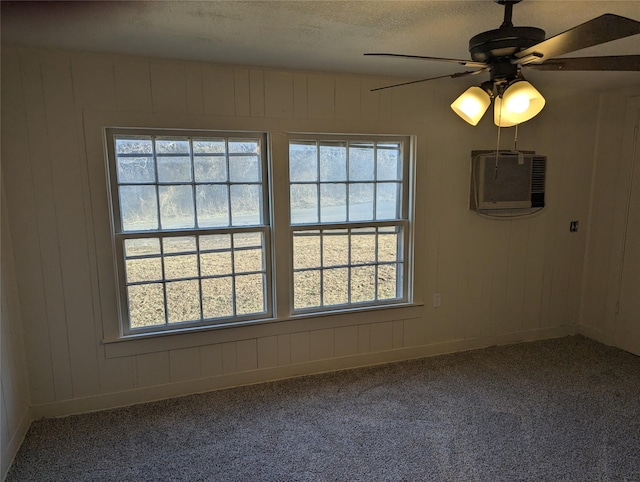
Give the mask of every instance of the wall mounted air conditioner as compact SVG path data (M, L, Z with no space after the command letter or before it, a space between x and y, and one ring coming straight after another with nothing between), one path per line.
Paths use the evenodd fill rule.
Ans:
M546 156L538 155L530 151L500 151L497 156L495 151L472 151L471 170L470 203L470 210L539 209L544 207Z

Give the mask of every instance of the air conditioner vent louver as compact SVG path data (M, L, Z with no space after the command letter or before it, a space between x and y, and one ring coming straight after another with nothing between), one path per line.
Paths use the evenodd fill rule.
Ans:
M532 160L532 174L531 189L532 193L544 193L545 183L545 176L546 158L542 156L534 156Z
M546 156L540 156L530 151L524 152L502 151L496 156L496 151L472 151L470 203L470 208L476 210L488 210L513 209L520 210L544 207Z

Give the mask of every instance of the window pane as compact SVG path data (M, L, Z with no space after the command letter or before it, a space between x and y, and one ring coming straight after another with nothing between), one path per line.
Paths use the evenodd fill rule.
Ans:
M400 238L399 234L396 232L396 228L380 228L378 235L378 262L392 262L403 261L398 257L401 252L399 244Z
M353 229L351 232L351 264L358 264L375 263L376 259L376 251L375 247L376 239L375 229L371 228L366 228L362 229Z
M155 165L152 156L147 156L145 157L118 157L117 162L117 175L119 183L155 183Z
M195 182L227 182L227 172L226 157L222 156L194 156L194 166Z
M235 281L236 295L236 311L238 315L242 315L256 313L262 313L265 311L264 304L264 275L260 274L254 274L250 275L245 275L237 276Z
M400 147L400 143L386 143L384 144L378 144L377 155L377 173L376 178L379 180L402 180L402 161Z
M375 266L363 266L361 267L355 267L351 268L351 301L354 303L370 301L375 300L375 284L376 280L375 275Z
M115 145L116 145L116 154L153 154L151 136L141 136L139 137L133 136L131 137L116 137Z
M230 234L220 234L218 235L207 235L199 236L199 243L200 251L215 249L230 249L231 247Z
M165 256L164 260L165 278L168 279L193 278L198 277L198 261L197 257L194 253L193 255L186 255L178 256L180 255Z
M348 280L349 268L323 269L323 302L325 306L330 305L335 305L346 304L349 302L348 295Z
M315 142L291 142L289 148L289 170L290 182L316 182L318 173L317 158L317 148Z
M194 228L195 224L192 186L187 185L171 186L159 186L160 212L162 228L167 229Z
M121 186L119 192L122 226L123 231L134 231L153 230L158 228L158 212L155 186Z
M234 251L234 265L236 273L245 273L250 272L263 271L264 267L262 249L244 249Z
M177 156L157 156L158 170L158 182L163 183L168 183L191 182L192 178L191 162L189 157Z
M160 155L165 154L184 154L188 155L190 151L190 148L188 139L182 138L156 138L156 154Z
M293 257L294 269L313 268L321 266L320 245L320 236L318 231L306 231L304 232L299 232L294 234L293 243Z
M129 259L125 261L126 273L126 283L132 283L144 281L162 281L162 265L160 257Z
M233 236L234 248L244 247L262 247L262 232L244 232L242 233L235 233Z
M127 288L130 324L131 328L139 328L151 326L165 325L165 315L164 294L162 284L143 284L141 285L134 285Z
M402 294L399 289L401 285L398 284L397 275L397 265L380 265L378 268L378 299L381 300L401 298Z
M313 223L318 222L318 193L316 185L310 185L292 184L290 188L291 224L308 223Z
M320 306L320 272L316 270L311 271L294 272L294 309L299 309Z
M221 278L207 279L202 280L202 294L203 318L217 318L233 316L233 298L232 294L233 290L231 277L225 277Z
M328 230L323 232L323 249L322 254L323 258L322 263L322 267L337 266L347 266L349 262L349 238L347 230Z
M194 138L192 142L193 142L193 150L194 154L222 154L226 153L226 144L224 139L206 138Z
M126 239L124 243L125 255L127 257L139 256L154 255L160 255L160 243L158 238L141 238L139 239Z
M198 227L210 227L229 226L228 185L196 185L196 204Z
M232 226L247 225L258 225L262 224L262 187L259 185L230 185L231 205Z
M401 208L400 183L377 183L376 204L376 219L400 219Z
M339 142L333 143L327 143L320 143L320 181L325 182L347 181L346 143Z
M169 323L177 323L187 321L195 321L201 319L200 310L200 303L199 280L190 280L188 281L182 281L170 282L166 284L168 319Z
M346 184L321 184L320 188L321 200L320 198L321 212L321 222L344 222L347 220L346 216L347 212L346 199Z
M231 251L220 251L222 252L202 253L200 256L200 262L201 276L215 276L228 275L232 274L231 257Z
M178 237L168 237L163 239L163 250L164 254L178 253L193 252L195 253L196 249L196 243L195 236L180 236Z
M229 176L231 182L258 182L261 180L260 171L260 164L258 156L234 156L229 158Z
M373 184L353 183L355 184L350 184L349 195L349 221L356 221L373 220Z
M374 180L374 154L373 143L349 143L349 181L359 181Z
M257 140L249 139L243 140L229 140L228 147L229 153L250 154L260 154L260 142Z

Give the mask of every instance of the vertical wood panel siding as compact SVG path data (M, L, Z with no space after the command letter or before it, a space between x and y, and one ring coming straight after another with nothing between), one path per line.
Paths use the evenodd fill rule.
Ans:
M153 110L150 70L149 62L143 59L124 57L115 57L113 61L117 107L118 111L133 111L148 112Z
M236 115L236 102L234 73L233 69L226 67L205 66L203 69L203 102L205 114L220 116L232 116ZM244 99L243 92L239 92L238 99ZM240 112L239 116L243 116Z
M393 350L415 357L420 347L469 341L468 347L568 330L578 317L585 236L568 234L569 219L586 219L591 181L590 164L592 157L595 123L583 120L597 115L597 102L576 94L550 99L543 113L520 129L519 147L549 155L546 210L534 218L512 221L483 220L467 209L471 149L494 149L496 132L489 118L473 129L449 112L449 101L459 93L460 86L446 81L372 93L370 89L394 80L365 77L281 71L106 55L7 49L2 58L3 117L8 114L16 121L3 126L3 171L23 322L32 404L41 405L94 396L103 396L177 384L256 371L281 378L285 367L306 363L320 371L352 359L354 364L381 359ZM109 219L103 166L88 165L93 159L103 159L102 146L84 141L97 133L84 131L83 117L99 111L147 116L170 114L193 123L210 118L235 127L300 123L300 130L356 132L366 125L381 130L398 123L409 126L407 134L417 136L415 265L416 301L425 303L423 317L328 326L320 319L301 328L262 336L257 329L246 327L243 339L108 359L101 339L115 336L110 330L117 315L115 286L100 280L113 279ZM432 294L442 292L442 307L432 308ZM503 129L503 148L510 148L510 129Z
M39 340L40 348L34 355L39 358L36 363L40 366L50 362L53 372L53 380L55 399L72 398L72 388L70 356L68 345L67 322L65 315L64 292L60 260L59 229L57 215L61 206L57 205L52 173L54 169L48 129L50 121L47 117L44 80L46 66L40 60L40 56L36 54L23 56L24 95L28 134L28 147L32 164L33 188L36 201L35 219L39 228L38 236L26 241L38 244L41 256L41 270L44 283L44 310L46 315L39 319L33 320L35 331L41 329L39 325L44 325L49 340ZM9 197L9 217L13 216L11 201ZM50 359L44 358L49 353ZM47 346L42 346L43 341Z
M1 236L0 303L0 367L1 371L0 382L0 479L3 479L27 431L31 421L28 376L22 326L22 316L18 300L18 289L13 259L14 255L7 219L5 191L2 185L1 202ZM7 153L3 148L2 152L3 156ZM1 186L4 180L0 180Z
M16 322L22 322L22 330L29 343L26 347L28 368L31 385L31 403L40 403L55 399L55 393L51 361L51 348L47 318L48 313L45 305L44 280L39 239L39 221L32 170L31 151L29 147L28 128L24 96L25 84L20 66L21 60L16 52L5 51L2 56L2 118L10 118L13 122L2 122L2 175L3 202L2 223L9 223L9 213L8 202L16 203L20 208L19 216L12 219L8 229L2 229L3 249L9 246L3 240L9 236L9 229L16 230L22 237L21 241L13 245L13 253L6 253L16 259L16 282L21 299L28 299L30 303L23 303L21 307L22 319Z
M631 179L632 153L631 142L635 111L630 108L640 95L640 88L605 93L601 99L596 152L593 173L594 178L588 227L588 244L585 248L585 271L580 301L580 329L590 336L607 344L616 344L616 304L618 300L625 222L626 208L629 201L629 183ZM640 226L631 224L626 228L636 233L640 230ZM636 333L640 332L640 324L638 324Z
M162 113L182 114L187 112L187 103L185 66L183 63L162 61L151 61L150 66L150 73L151 95L153 108L153 112ZM205 111L207 104L207 100L205 97ZM207 74L204 77L206 83Z
M197 64L190 64L186 66L186 73L187 105L188 113L195 115L202 115L204 111L203 106L203 78L201 65Z

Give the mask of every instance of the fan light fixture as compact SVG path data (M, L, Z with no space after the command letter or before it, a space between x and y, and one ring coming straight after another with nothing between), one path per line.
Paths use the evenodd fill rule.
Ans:
M461 95L451 104L451 108L464 120L473 126L477 125L480 120L483 116L491 103L491 95L480 87L476 86L472 86Z
M500 127L510 127L532 119L542 110L545 104L545 98L526 80L519 78L509 84L507 88L500 94L494 96L491 83L470 87L451 104L451 108L464 120L473 126L477 125L489 106L493 97L494 101L494 123Z
M457 78L489 73L490 81L469 88L452 103L451 107L457 115L473 126L477 125L494 98L494 123L500 127L514 126L533 118L544 108L545 100L533 86L523 78L522 72L529 69L547 71L579 71L640 72L640 54L584 57L566 57L565 54L633 36L640 36L640 21L610 13L606 13L551 37L547 38L545 30L537 27L514 26L512 19L513 7L523 0L493 0L504 7L503 21L499 28L482 32L473 36L469 41L470 60L394 53L365 53L364 55L394 58L417 59L451 63L466 67L468 70L374 88L371 92L446 78Z
M529 120L536 116L543 108L545 104L545 99L535 87L525 80L519 80L509 85L502 95L502 98L497 97L494 108L494 118L495 124L501 127L507 127L521 123Z

